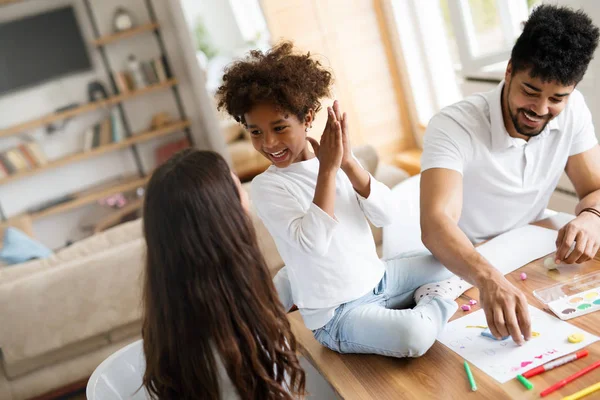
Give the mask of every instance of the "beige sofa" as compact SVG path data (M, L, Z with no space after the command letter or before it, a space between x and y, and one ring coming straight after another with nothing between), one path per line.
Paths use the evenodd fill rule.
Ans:
M25 399L44 394L88 378L96 367L110 354L138 338L140 334L141 300L140 278L143 270L144 245L140 219L119 226L81 241L56 253L49 258L0 269L0 400ZM404 171L388 165L379 165L373 148L363 147L354 151L365 167L378 179L391 187L408 177ZM254 220L261 248L274 275L283 265L272 239L254 214ZM374 229L374 236L379 249L382 241L381 229Z

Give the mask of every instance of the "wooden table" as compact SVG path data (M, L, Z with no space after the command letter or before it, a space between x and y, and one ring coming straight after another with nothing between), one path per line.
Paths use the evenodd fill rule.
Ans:
M471 392L463 366L463 359L438 341L423 357L412 359L399 359L374 355L341 355L320 345L304 325L298 311L288 315L294 332L298 340L301 352L315 367L331 385L339 396L344 399L501 399L540 399L539 393L544 389L600 359L600 341L588 346L589 356L529 379L534 385L534 390L528 391L514 379L502 385L471 364L478 388L477 392ZM543 259L537 260L507 275L507 279L526 294L531 305L543 309L543 305L532 294L535 289L600 269L600 260L597 258L579 266L564 267L550 272L543 267ZM600 380L600 368L583 376L545 398L552 400L574 393ZM600 337L600 311L569 320L570 323ZM470 299L479 300L479 290L474 287L457 299L459 306L468 303ZM549 228L557 229L564 224L564 220L550 218L536 224ZM452 319L459 318L465 314L460 308ZM524 282L520 280L520 272L526 272L528 277ZM599 392L584 399L600 398ZM473 311L480 309L478 305L473 307Z

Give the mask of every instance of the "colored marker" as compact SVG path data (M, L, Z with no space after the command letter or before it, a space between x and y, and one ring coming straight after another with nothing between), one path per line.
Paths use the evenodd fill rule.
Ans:
M517 378L523 385L528 390L534 389L533 388L533 384L524 377L523 375L519 374L518 376L517 374Z
M539 394L543 397L563 387L572 381L585 374L600 366L600 361L596 361L596 362L592 364L572 375L562 380L546 389Z
M464 362L464 366L472 391L477 391L477 387L473 376L469 366L466 360Z
M584 349L574 353L564 356L540 366L534 368L522 374L526 378L530 378L534 376L558 367L565 364L570 362L584 357L588 355L588 351Z
M565 397L564 396L562 400L577 400L600 389L600 382L597 383L586 388L571 395Z

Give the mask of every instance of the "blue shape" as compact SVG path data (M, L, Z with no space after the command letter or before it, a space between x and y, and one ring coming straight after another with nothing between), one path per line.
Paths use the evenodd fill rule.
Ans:
M21 231L12 227L10 227L5 230L4 242L3 247L0 251L0 259L1 259L8 264L16 264L25 262L32 259L49 257L52 253L52 251L40 243L32 239Z
M507 339L511 336L506 336L501 339L497 339L491 332L489 329L490 328L487 328L481 332L481 335L498 341Z

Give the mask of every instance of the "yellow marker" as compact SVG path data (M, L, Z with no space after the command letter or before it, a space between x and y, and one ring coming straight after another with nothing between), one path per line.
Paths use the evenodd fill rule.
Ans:
M571 395L562 398L562 400L577 400L600 389L600 382L597 383L586 388Z
M485 329L489 328L487 326L479 325L469 325L465 327L468 328L480 328Z
M584 340L584 335L581 333L576 333L569 336L568 337L568 341L571 343L578 343Z

